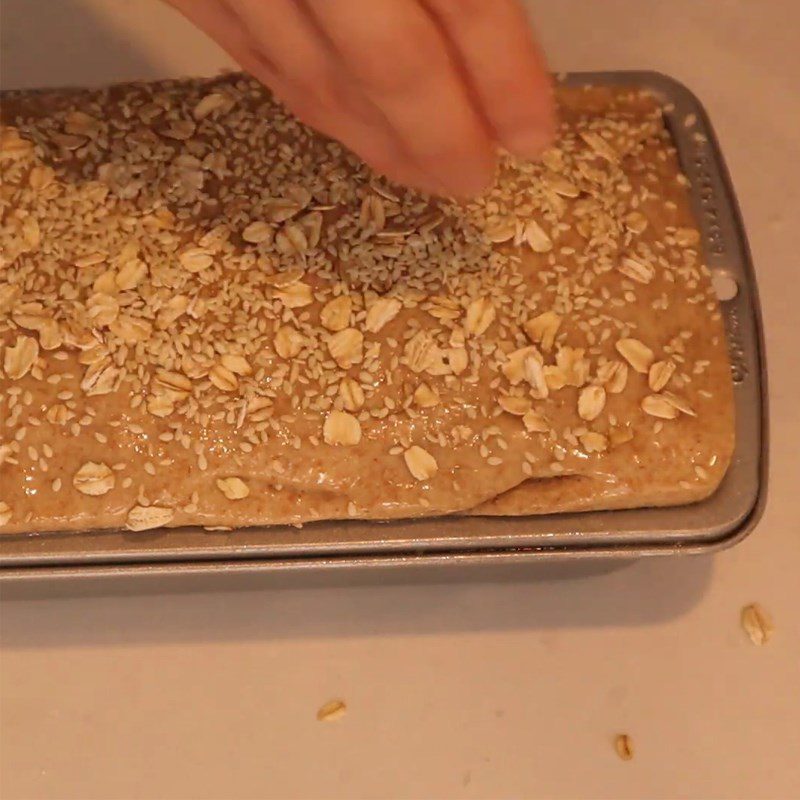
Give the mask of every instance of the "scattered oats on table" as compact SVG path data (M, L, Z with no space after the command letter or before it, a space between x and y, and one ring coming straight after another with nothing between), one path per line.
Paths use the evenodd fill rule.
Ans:
M618 734L615 738L614 743L615 749L620 759L627 761L632 760L634 753L632 739L628 734Z
M740 618L741 625L753 644L758 645L765 645L771 638L774 632L774 625L770 615L759 603L755 602L745 606L741 609Z
M347 710L346 702L337 698L326 703L318 709L316 716L318 721L327 722L337 721L343 717Z

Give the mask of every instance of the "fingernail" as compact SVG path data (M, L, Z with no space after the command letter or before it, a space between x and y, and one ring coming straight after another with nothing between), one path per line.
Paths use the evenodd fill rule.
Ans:
M511 152L521 157L533 159L538 158L549 145L552 139L552 135L548 127L541 124L533 124L514 129L504 134L502 144Z

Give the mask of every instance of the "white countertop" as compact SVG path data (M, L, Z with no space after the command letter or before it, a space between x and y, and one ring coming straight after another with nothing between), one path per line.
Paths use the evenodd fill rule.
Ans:
M745 543L714 557L652 559L590 576L327 588L265 588L255 579L124 583L107 592L62 588L58 597L20 598L7 591L0 618L0 795L4 800L118 798L759 798L800 798L800 420L798 219L800 215L800 60L796 47L800 4L791 0L636 0L538 0L533 12L554 69L650 68L668 73L688 84L707 106L728 161L750 238L764 309L770 378L772 448L769 504L760 525ZM107 82L127 78L209 73L227 62L215 47L155 0L1 0L2 86ZM773 615L777 631L767 646L755 647L739 627L740 608L756 599ZM335 722L316 722L317 707L336 696L347 700L347 715ZM636 756L625 763L614 754L613 736L622 731L632 736Z

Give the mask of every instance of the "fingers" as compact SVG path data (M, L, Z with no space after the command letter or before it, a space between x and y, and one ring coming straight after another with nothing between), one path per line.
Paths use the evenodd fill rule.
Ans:
M554 133L555 117L550 81L541 55L533 39L527 19L521 5L514 0L422 0L430 13L436 18L455 49L478 102L498 142L519 156L535 158L544 150Z
M275 92L299 118L328 135L337 139L358 154L376 170L399 182L409 184L431 193L441 193L448 188L437 181L435 174L428 174L408 150L381 108L366 95L339 62L327 39L304 9L304 4L291 0L236 0L236 7L244 25L270 63L278 65L279 71L271 85Z
M352 81L382 112L404 148L422 172L431 177L447 194L472 195L485 188L493 176L494 156L491 138L469 96L468 90L449 54L448 45L435 23L416 0L382 0L375 2L360 0L304 0L304 5L312 15Z
M341 141L387 177L436 194L471 195L486 187L493 175L495 141L522 156L535 156L545 147L554 129L553 105L548 78L521 7L516 0L248 0L170 0L179 9L212 36L247 69L268 85L304 122Z
M335 110L340 103L337 97L340 83L327 50L310 24L307 16L293 0L230 0L230 5L240 20L242 27L262 56L275 66L276 77L284 83L289 83L305 93L312 102L325 106L327 111Z
M243 15L240 3L235 8L214 0L171 0L172 5L212 38L249 72L264 83L305 123L351 148L376 170L396 182L417 187L431 193L441 193L443 188L417 168L409 156L403 152L395 136L369 101L345 83L327 80L329 69L327 47L314 39L317 35L295 8L287 9L292 13L271 15L279 4L263 9L246 9ZM268 31L269 37L251 37L249 29Z
M399 146L393 133L379 120L368 121L351 114L326 111L324 107L309 101L308 96L291 85L278 86L276 91L289 109L308 125L342 143L355 152L378 173L402 185L414 187L431 194L442 194L444 189L435 179L421 171L414 162Z

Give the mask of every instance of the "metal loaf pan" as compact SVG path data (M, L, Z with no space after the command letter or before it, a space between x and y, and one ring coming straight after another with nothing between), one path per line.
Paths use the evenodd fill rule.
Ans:
M661 102L685 172L690 179L694 211L702 232L707 261L721 294L731 356L736 414L736 447L733 461L718 491L706 501L688 506L509 518L451 517L389 522L322 522L303 526L250 528L227 533L185 529L133 534L120 531L5 536L0 543L0 577L11 579L192 572L284 570L306 572L325 568L481 564L584 558L624 558L714 551L739 541L753 528L765 503L767 466L767 391L759 302L747 241L727 172L705 109L691 92L676 81L654 72L594 72L569 74L561 79L568 85L609 84L650 90Z

